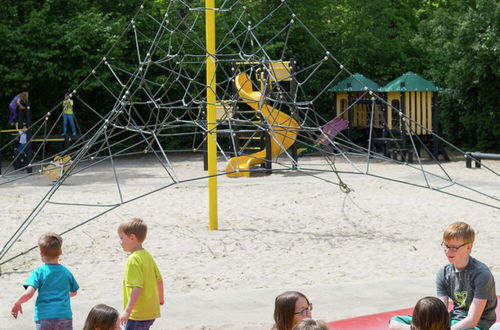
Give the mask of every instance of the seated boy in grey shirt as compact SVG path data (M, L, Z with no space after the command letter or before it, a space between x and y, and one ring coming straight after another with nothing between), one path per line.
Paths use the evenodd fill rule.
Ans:
M447 306L450 298L453 302L453 308L450 312L451 330L465 329L475 329L479 330L488 329L495 323L496 319L495 311L497 304L494 279L488 267L481 262L470 256L475 237L475 232L469 225L463 222L454 222L444 230L442 246L449 263L440 269L437 274L436 281L437 295ZM411 317L397 316L390 321L390 329L410 329Z

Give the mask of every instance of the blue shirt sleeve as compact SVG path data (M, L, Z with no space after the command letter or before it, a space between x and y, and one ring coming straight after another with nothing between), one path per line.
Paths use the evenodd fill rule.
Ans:
M28 286L31 286L38 290L41 286L41 284L42 284L40 279L39 268L37 268L31 272L28 278L24 284L24 288L27 289Z
M70 272L70 292L76 292L79 288L79 286L76 280L72 274Z

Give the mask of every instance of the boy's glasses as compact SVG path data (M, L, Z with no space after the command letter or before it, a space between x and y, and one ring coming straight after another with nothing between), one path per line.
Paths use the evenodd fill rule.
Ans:
M301 311L293 313L297 315L299 314L304 317L308 315L306 314L310 314L313 308L313 306L311 302L308 307L301 310Z
M452 252L456 252L462 247L468 244L468 242L464 243L459 246L455 247L451 247L447 245L443 242L442 241L441 245L444 250L447 250Z

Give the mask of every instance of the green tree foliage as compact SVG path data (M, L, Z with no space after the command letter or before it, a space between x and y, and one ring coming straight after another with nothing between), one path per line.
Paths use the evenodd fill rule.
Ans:
M419 72L423 64L421 50L414 46L411 42L418 24L417 13L421 6L420 1L388 0L367 1L363 0L318 0L316 1L290 1L290 5L297 15L318 39L333 55L340 62L353 73L358 72L383 85L407 71ZM290 43L298 61L299 67L301 62L310 63L313 58L324 51L311 42L308 34L300 33L294 35ZM338 69L335 63L330 63L316 73L315 80L312 84L316 85L315 92L320 91L325 81L329 81L336 73ZM322 101L317 111L331 116L330 101Z
M500 147L500 99L497 95L499 88L500 64L498 31L500 18L500 7L497 0L323 0L305 1L287 0L288 4L300 19L332 54L352 72L359 72L381 84L385 83L408 71L416 72L447 90L441 95L442 132L456 144L486 150ZM136 46L130 41L133 31L126 29L142 0L1 0L3 9L0 13L0 52L0 102L5 110L0 113L1 127L5 127L8 114L7 105L13 96L23 90L29 90L35 119L48 111L60 102L65 91L74 89L102 59L113 45L112 61L124 68L132 68L137 65ZM278 38L269 45L269 55L274 58L295 58L300 66L315 60L325 51L297 28L290 35L286 52L282 54L283 38ZM247 0L239 3L248 7L243 20L254 24L267 15L280 4L280 0ZM309 83L312 93L320 91L339 69L335 62L330 60L319 69ZM91 95L92 102L104 112L107 106L103 102L106 92L97 82L78 89L84 99ZM278 33L278 27L290 20L288 10L280 10L272 20L278 24L258 28L255 32L266 38ZM173 34L172 46L182 45L187 36L204 45L204 20L202 16L195 24L199 31L189 35ZM169 4L169 0L151 0L146 2L147 10L162 14ZM218 13L217 25L218 39L224 38L228 25L224 20L226 13ZM329 98L327 94L320 102L318 112L331 116ZM77 117L81 125L90 126L92 117L77 111ZM155 50L157 57L164 56L169 44L163 44ZM204 0L184 0L189 5L204 7ZM180 4L174 13L180 17L188 15ZM199 53L199 49L184 48L186 52ZM219 0L215 3L228 5L232 2ZM124 32L126 41L116 42ZM163 81L159 69L156 82ZM151 19L150 26L151 31L157 28ZM196 72L197 68L187 66L186 70ZM198 77L204 80L204 72L200 71ZM146 49L147 38L140 47ZM236 52L238 45L229 45Z
M500 7L497 0L472 0L468 1L450 1L444 2L426 19L420 23L420 32L415 39L415 44L425 49L429 64L426 73L442 87L446 89L441 98L442 102L441 107L442 126L446 137L456 144L469 148L477 148L481 150L500 150L500 99L497 94L500 89L500 40L499 36L500 20Z
M383 85L407 71L414 71L418 72L421 66L421 60L420 51L410 43L417 25L416 13L420 6L420 1L389 0L365 1L361 0L337 0L325 12L329 15L327 23L330 38L326 38L329 47L340 60L353 72L359 72Z
M66 91L74 89L89 73L113 44L125 27L125 16L100 12L85 1L65 0L54 0L52 1L13 1L1 15L0 35L7 42L0 44L3 56L0 65L0 74L3 78L1 83L0 98L2 104L7 104L13 96L23 90L29 90L34 120L47 112L61 101ZM2 112L2 122L6 122L5 112Z

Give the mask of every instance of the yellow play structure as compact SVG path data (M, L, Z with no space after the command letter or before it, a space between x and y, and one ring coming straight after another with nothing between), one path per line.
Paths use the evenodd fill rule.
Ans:
M380 89L380 91L386 93L387 102L393 107L402 111L406 117L411 119L410 127L410 131L417 135L431 135L433 130L437 130L437 117L435 117L436 123L433 122L433 108L435 108L435 102L433 102L434 93L440 91L438 87L413 72L408 72L389 83ZM387 118L388 128L391 129L395 126L399 126L397 123L400 119L395 117L393 111L387 111Z
M330 89L328 90L335 93L335 102L336 116L348 120L351 128L366 128L370 126L372 96L367 92L367 88L371 90L376 91L380 88L379 84L365 77L362 74L356 73L354 75L342 81ZM376 104L375 107L374 117L375 127L380 128L380 124L381 108L380 104Z
M254 91L252 82L246 73L239 73L235 80L235 84L241 99L253 109L260 113L261 117L266 121L270 128L269 132L271 149L270 155L273 158L284 152L294 144L298 133L299 124L290 116L266 104L261 91ZM226 169L227 176L232 177L249 177L251 167L265 162L268 150L264 149L250 155L240 156L231 158L228 163Z
M433 114L434 105L433 98L440 89L430 82L412 72L407 72L384 86L382 86L358 73L344 80L329 90L335 93L335 100L336 116L350 120L350 128L369 128L372 103L372 96L366 91L371 90L382 95L393 108L402 111L406 117L411 119L410 128L405 134L426 135L431 135L432 131L437 129L437 123L433 121L438 119ZM385 111L383 102L375 102L375 107L373 128L384 128L389 130L402 128L398 117L393 111Z
M337 117L344 118L349 121L349 129L347 135L351 138L353 129L365 130L372 127L370 135L375 150L381 148L384 155L396 159L400 156L402 161L412 161L413 150L407 146L407 139L408 135L417 136L426 146L425 151L437 159L442 154L445 160L449 159L447 154L433 134L439 130L439 125L436 92L442 90L413 72L407 72L382 87L375 82L357 73L343 80L328 91L334 92L335 102L335 112ZM376 98L371 95L370 91L375 92L384 99ZM373 110L373 122L371 122L372 110ZM415 152L420 153L420 148ZM403 118L407 119L404 123Z
M216 83L217 79L216 72L216 34L215 25L216 19L215 0L205 0L206 75L207 95L207 158L208 180L209 230L218 230L217 155L217 104L224 106L223 102L218 102L217 97ZM252 109L259 112L270 127L269 133L271 142L270 154L275 157L294 144L298 131L298 124L294 119L280 111L266 104L263 97L266 93L262 91L254 91L252 84L247 74L242 73L237 76L236 83L239 95ZM251 155L234 157L230 160L226 169L229 176L248 176L247 170L261 161L266 155L265 149ZM273 79L277 81L290 79L291 64L283 62L271 68L270 78L264 75L265 79Z

